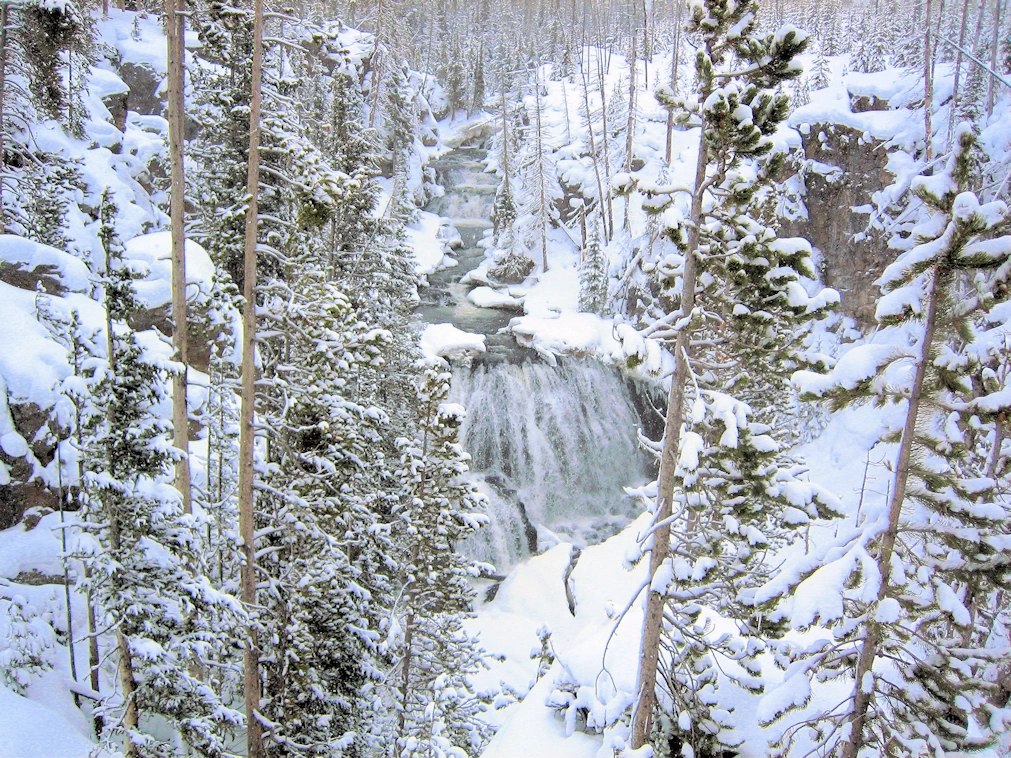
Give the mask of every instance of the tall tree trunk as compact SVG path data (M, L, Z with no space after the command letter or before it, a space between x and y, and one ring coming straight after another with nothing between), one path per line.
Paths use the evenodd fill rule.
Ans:
M377 114L379 109L380 101L381 75L382 71L381 64L382 59L380 49L381 36L383 31L384 11L383 0L379 0L376 19L376 28L372 59L372 106L370 110L368 125L370 129L374 128Z
M993 34L992 32L991 46L990 67L992 71L997 72L997 62L1000 37L1000 30L1004 0L996 0L994 11ZM987 96L986 116L988 120L992 116L995 99L995 79L992 75L988 77Z
M538 182L541 248L542 256L542 268L543 272L548 272L547 249L547 235L550 218L547 206L548 199L546 191L547 175L545 160L545 147L543 143L542 102L541 90L539 78L540 67L538 63L535 69L535 89L536 93L535 106L535 116Z
M61 440L57 437L56 446L56 457L58 481L59 510L61 527L60 531L62 556L62 563L64 584L65 615L67 627L67 643L72 681L78 682L75 645L74 638L72 601L65 514L65 492L63 484L63 464L61 450ZM80 707L80 696L75 692L73 696L75 706Z
M250 131L247 180L247 207L245 221L243 333L242 342L239 484L238 488L239 532L244 560L241 573L241 598L251 615L256 604L255 547L254 532L254 443L255 437L254 416L256 371L255 358L256 334L256 298L258 202L258 190L260 170L261 112L263 13L263 0L254 0L252 83L250 106ZM247 758L264 758L264 752L259 719L260 695L261 690L258 633L255 619L251 619L247 631L248 635L244 659L244 688L247 723Z
M502 158L503 180L504 191L508 194L510 189L509 183L510 167L508 143L509 139L508 124L508 105L505 86L503 86L501 91L502 135Z
M955 115L957 110L961 80L961 70L968 14L970 0L964 0L958 40L959 49L957 51L954 74L953 92L949 114L948 126L945 145L947 149L951 148L952 137L955 124Z
M932 130L931 117L933 89L931 56L931 46L932 0L926 0L925 15L924 48L924 111L925 133L925 156L928 163L932 157Z
M182 0L165 0L165 15L167 32L168 92L168 130L171 171L170 200L172 274L171 279L172 310L174 322L173 341L175 360L182 364L182 370L173 376L173 404L172 408L173 444L184 455L176 464L175 487L181 492L184 510L187 514L192 512L192 502L189 457L189 439L187 401L187 364L188 322L187 316L184 219L185 209L185 188L183 142L184 118L184 49L185 17L182 11Z
M136 684L133 672L132 657L128 641L125 635L121 630L117 630L116 637L119 659L118 669L122 699L125 705L125 710L122 721L123 727L127 732L125 739L125 755L129 758L137 758L139 751L137 746L129 734L137 729L139 722L139 714L135 696L136 690Z
M583 49L586 53L587 59L587 65L583 67L582 52L581 53L580 66L587 123L587 128L591 157L594 169L598 192L600 207L600 213L604 229L605 238L609 239L610 235L608 229L606 215L604 211L604 187L599 164L599 159L593 129L593 122L589 96L589 80L587 71L589 54L584 44Z
M672 47L671 78L670 85L672 93L677 93L678 73L678 64L683 0L678 0L675 12L676 17L674 42ZM670 165L672 154L672 146L674 126L674 113L672 108L668 113L667 124L666 149L665 157L666 163Z
M914 374L894 476L889 511L888 527L882 536L876 560L881 578L877 598L879 602L884 598L889 587L890 566L898 531L899 520L905 497L922 391L935 335L939 300L939 271L935 270L930 292L923 339ZM879 626L872 621L867 621L867 629L858 660L855 677L855 691L850 740L843 747L842 758L856 758L865 743L864 729L873 691L864 685L864 679L872 673L881 640Z
M598 81L601 97L602 123L603 160L606 195L601 198L605 205L607 216L608 241L612 240L614 233L613 206L611 192L610 151L608 135L609 130L607 114L606 79L604 64L600 56L599 49L597 53L598 75Z
M637 55L636 43L633 37L631 49L631 56L629 64L629 95L626 142L625 171L629 173L632 169L632 164L635 122L636 95Z
M6 83L8 48L8 23L10 3L8 0L0 0L0 233L6 233L6 215L4 201L4 192L6 168L6 121L7 105L6 96L7 92Z
M686 327L679 332L675 344L675 369L670 386L659 476L657 500L653 524L665 522L672 514L681 428L683 423L689 368L688 363L690 330ZM657 593L649 591L643 631L637 697L632 726L632 747L637 750L649 741L656 702L656 685L665 598ZM698 266L699 227L702 219L704 189L708 164L708 153L704 139L700 138L699 150L689 228L688 250L683 277L680 311L687 319L695 307ZM670 525L666 524L653 531L650 555L650 578L654 576L668 556L670 548Z

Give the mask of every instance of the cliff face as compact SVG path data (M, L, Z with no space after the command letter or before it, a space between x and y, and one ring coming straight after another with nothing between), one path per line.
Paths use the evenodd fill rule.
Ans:
M865 328L874 323L874 301L879 292L874 282L895 255L887 246L887 237L878 229L869 228L875 193L892 184L895 178L888 169L889 149L886 141L872 138L869 133L854 126L826 121L800 124L803 154L796 180L807 215L782 222L782 233L807 238L820 252L821 273L825 284L840 291L842 311ZM849 107L852 114L872 114L889 110L888 102L872 96L851 96Z

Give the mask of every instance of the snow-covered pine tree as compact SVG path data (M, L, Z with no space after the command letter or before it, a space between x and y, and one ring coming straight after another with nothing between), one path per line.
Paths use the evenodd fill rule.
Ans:
M759 648L752 617L763 609L751 605L750 593L763 574L761 560L751 561L758 545L773 544L782 528L816 517L833 499L811 485L796 481L789 466L773 464L779 446L767 435L768 426L752 425L747 407L730 396L746 362L764 355L770 366L785 359L784 348L800 356L789 326L798 319L812 317L836 301L835 293L823 292L809 298L799 278L813 275L806 263L811 247L802 241L778 240L772 227L761 222L759 193L783 163L770 138L787 114L790 99L772 90L801 73L793 59L806 47L807 37L791 26L764 36L757 34L757 1L732 4L708 0L694 4L688 28L699 42L696 60L696 90L690 100L672 100L683 126L701 125L701 142L689 218L668 202L654 198L653 209L662 213L663 234L675 245L656 266L663 287L679 305L646 324L638 340L626 335L639 361L663 344L674 359L650 551L651 590L647 602L638 693L630 740L633 748L674 735L696 749L714 749L714 743L734 744L727 718L714 718L715 687L695 688L691 682L697 672L714 670L713 650L742 663L741 684L761 688L752 657ZM738 622L740 637L710 639L698 605L699 596ZM728 325L725 336L704 326L711 319ZM658 708L658 675L670 686ZM671 558L671 529L678 531L678 557ZM668 637L663 631L663 617L679 619ZM675 703L687 706L685 718L669 714ZM716 488L712 498L692 491ZM682 642L688 633L697 644L682 646ZM659 709L664 723L653 726ZM701 519L716 521L702 529Z
M609 284L608 263L606 255L601 246L599 237L594 224L594 230L591 234L588 242L584 259L580 266L580 279L579 310L604 316L608 305Z
M272 725L266 734L268 756L317 754L338 747L348 756L373 754L384 720L373 708L383 667L379 651L381 610L389 607L390 546L374 512L374 485L382 477L372 470L383 463L379 429L386 417L378 408L362 406L347 396L360 365L379 363L390 333L371 328L318 266L303 260L300 275L290 285L275 281L267 288L269 305L284 302L284 309L275 311L283 337L263 346L270 386L261 416L272 449L262 471L263 491L259 500L259 567L269 579L264 605L270 617L282 620L267 627L265 649L265 717Z
M469 458L459 444L459 430L465 414L463 407L448 402L450 375L433 366L426 369L418 391L419 413L419 437L401 440L402 453L400 474L405 496L396 513L404 584L397 610L398 633L394 637L394 650L400 660L391 682L398 712L397 743L402 756L452 755L452 749L478 753L490 735L489 726L477 716L487 705L470 683L470 678L482 665L482 651L461 623L471 611L473 592L468 580L482 573L480 566L457 551L458 543L486 523L483 496L461 477L467 472Z
M831 73L829 64L825 56L825 45L819 44L816 50L816 56L814 66L812 73L812 85L815 90L825 89L831 84Z
M806 627L816 621L832 629L832 638L782 651L791 665L779 695L765 709L770 721L811 700L811 681L841 680L851 689L847 698L810 715L785 733L777 748L783 755L800 731L823 753L851 758L876 752L898 756L941 756L982 747L1003 731L1010 714L992 703L998 669L1008 663L1007 647L991 645L987 615L969 610L1007 590L1011 581L1008 510L997 490L996 474L970 465L968 428L1003 411L1003 403L990 393L976 398L969 376L978 368L978 325L1006 296L1011 260L1008 209L1003 202L982 203L967 188L975 139L970 127L963 123L956 131L956 149L941 172L914 179L910 190L924 204L921 219L899 249L905 249L878 280L884 292L876 307L881 330L875 340L846 354L829 378L800 372L795 379L807 396L824 400L836 408L860 401L903 405L903 429L889 439L898 444L888 502L820 566L813 566L794 593L815 585L826 601L793 613L787 600L782 613L795 626ZM996 432L976 443L990 448L1001 441Z
M54 666L56 638L52 623L51 612L35 608L26 597L20 594L14 594L8 598L6 635L0 647L0 679L20 694L26 694L28 686Z
M193 674L208 650L233 637L241 615L236 600L215 590L207 578L196 572L199 521L184 512L179 494L170 484L172 455L169 423L157 413L167 394L167 366L139 341L128 323L138 310L132 283L138 276L123 257L115 229L116 207L105 195L102 206L100 238L105 250L104 305L106 312L106 355L92 357L85 374L94 406L83 415L86 425L82 435L83 500L80 557L88 573L84 584L100 614L103 629L115 630L119 686L103 700L99 710L106 728L100 739L109 747L123 739L127 756L170 756L176 753L174 738L164 739L151 730L150 718L161 717L198 755L215 756L225 753L229 732L241 722L242 716L224 705L217 693Z

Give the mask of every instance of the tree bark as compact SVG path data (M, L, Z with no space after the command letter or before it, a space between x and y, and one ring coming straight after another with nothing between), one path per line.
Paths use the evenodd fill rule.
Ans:
M6 149L6 75L8 47L8 37L7 28L10 3L6 0L0 0L0 233L6 233L6 216L4 202L4 192L6 165L5 153Z
M599 158L593 133L592 113L589 98L589 83L587 69L583 66L582 53L581 53L580 66L584 98L584 107L586 111L588 139L589 139L591 157L593 164L598 190L601 217L603 223L605 238L610 239L610 234L608 230L606 214L604 212L604 188L599 165ZM589 64L589 55L587 51L587 67Z
M675 12L676 16L675 35L672 50L671 73L671 80L670 84L672 93L676 94L677 90L678 66L681 27L682 9L683 0L678 0ZM666 149L665 159L668 166L671 164L674 123L674 113L672 108L668 113L667 124Z
M690 331L686 326L677 335L674 352L676 363L670 386L659 476L656 510L653 523L665 522L672 514L681 428L683 423L687 384L689 376L688 356ZM660 594L649 591L642 640L637 700L632 725L632 747L637 750L649 741L656 702L656 683L665 599ZM686 319L695 307L698 266L697 251L708 159L702 126L690 221L688 247L690 252L685 261L680 310ZM650 576L651 580L669 554L671 528L669 523L656 529L652 536L653 545L650 551Z
M931 4L932 0L926 0L925 15L924 48L924 111L925 133L925 156L928 163L932 158L932 131L931 116L933 87L932 76L931 35L932 9Z
M547 179L545 161L545 148L543 142L542 107L539 74L540 67L538 63L535 69L535 113L537 164L539 198L540 230L542 261L542 268L543 272L548 272L547 249L547 234L550 217L547 208L546 185Z
M242 340L239 483L238 488L239 534L242 545L241 599L251 615L256 604L254 520L254 415L256 368L255 361L256 329L256 265L260 160L263 16L263 0L254 0L252 83L250 106L250 130L247 184L248 205L245 219L243 335ZM259 665L260 650L256 623L251 618L247 631L247 641L244 658L244 688L247 723L247 758L264 758L264 751L258 714L261 688Z
M626 142L625 171L629 173L632 169L633 146L635 123L636 93L637 56L636 43L633 37L629 67L629 97ZM627 202L626 204L626 227L627 225Z
M914 375L896 466L889 506L889 519L887 528L882 536L880 548L876 560L881 577L877 600L883 600L889 587L890 565L897 536L902 507L905 497L922 390L929 361L931 347L935 337L938 308L939 271L935 271L930 291L923 340ZM850 740L844 744L842 758L856 758L865 743L864 728L872 695L870 683L865 686L864 679L872 675L880 641L880 629L876 623L869 621L856 668L854 701Z
M991 46L990 67L992 71L997 71L997 62L1000 37L999 33L1004 2L1003 0L996 0L994 11L995 16L994 19ZM995 78L992 76L988 76L986 116L988 120L992 115L995 99Z
M602 125L603 158L606 195L601 198L606 208L608 241L612 240L614 233L613 208L611 193L610 152L608 136L608 128L605 72L603 62L600 57L599 49L597 53L598 79L601 97Z
M170 202L172 272L171 277L172 312L174 321L173 340L175 360L182 364L182 370L173 376L173 403L172 408L173 444L184 456L176 463L175 484L182 497L184 511L188 514L192 512L191 478L189 460L189 438L187 402L187 345L188 341L185 256L184 205L185 182L183 144L184 114L184 47L185 17L182 12L182 0L165 0L165 14L167 33L168 98L167 103L169 150L171 169Z
M955 115L957 110L960 86L963 53L970 0L964 0L963 8L958 41L959 49L957 52L954 74L953 92L949 116L949 120L946 139L946 147L950 150L955 122Z
M405 619L404 646L405 650L401 684L401 708L398 717L398 736L402 741L406 736L406 721L410 688L410 669L412 657L413 634L415 622L415 616L412 611Z
M137 746L128 734L137 729L139 721L138 709L135 697L136 685L133 673L132 658L128 640L122 631L117 630L116 637L119 656L119 665L118 669L122 696L125 707L123 719L123 726L127 733L125 740L125 755L129 758L135 758L140 755Z

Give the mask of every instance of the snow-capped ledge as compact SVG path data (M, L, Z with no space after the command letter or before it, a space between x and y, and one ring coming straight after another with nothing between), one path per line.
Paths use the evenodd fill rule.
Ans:
M420 343L425 360L434 361L441 359L450 360L468 360L486 351L485 336L466 332L448 323L428 325L422 333Z

